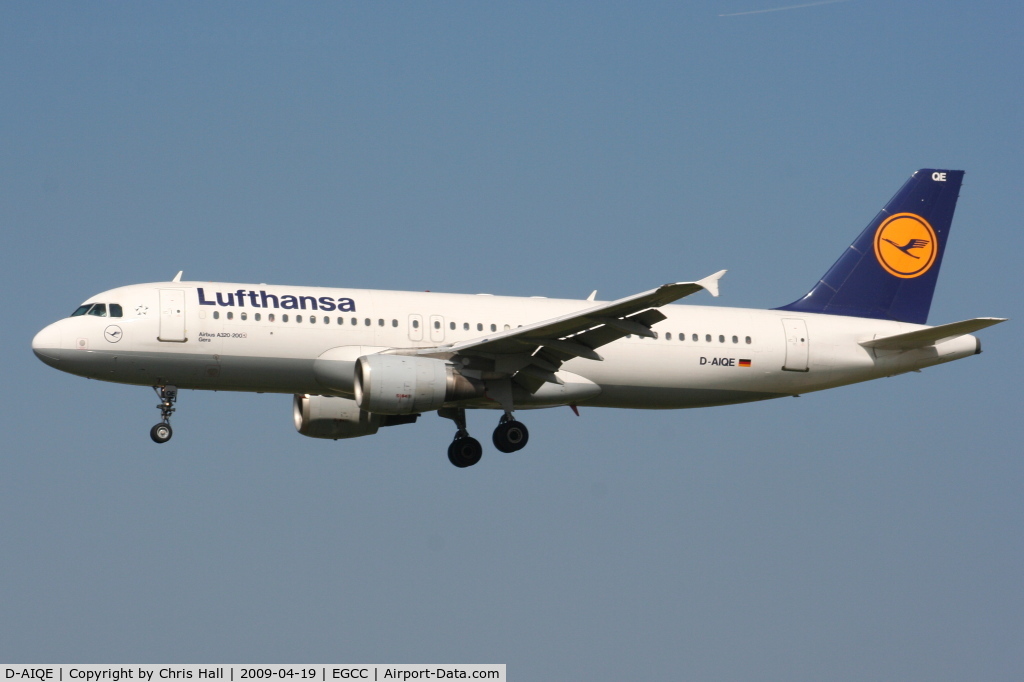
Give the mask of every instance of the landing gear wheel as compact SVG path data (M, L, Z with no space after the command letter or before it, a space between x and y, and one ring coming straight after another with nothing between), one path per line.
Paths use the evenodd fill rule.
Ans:
M170 424L164 423L158 423L151 428L150 435L153 441L157 443L164 443L170 440L173 434Z
M482 445L474 438L467 436L457 438L452 442L448 449L448 458L453 465L459 468L464 468L472 466L479 462L482 456Z
M514 420L510 420L499 424L494 431L492 439L495 448L504 453L510 453L520 450L526 446L529 436L528 430L524 424Z

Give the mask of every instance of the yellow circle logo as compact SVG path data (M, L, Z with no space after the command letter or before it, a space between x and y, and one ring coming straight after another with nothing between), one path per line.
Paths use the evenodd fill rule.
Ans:
M885 270L896 277L908 279L923 275L929 270L935 261L938 251L937 236L930 224L922 217L909 213L901 213L892 216L883 222L876 231L874 242L874 250L877 260Z

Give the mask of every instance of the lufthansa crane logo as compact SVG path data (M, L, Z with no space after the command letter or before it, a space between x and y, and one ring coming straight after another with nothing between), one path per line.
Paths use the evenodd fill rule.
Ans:
M900 213L890 217L879 226L874 237L874 252L879 263L887 272L899 278L910 279L918 277L926 273L934 264L938 251L938 241L935 231L923 217L909 213Z
M122 339L122 331L120 327L116 325L109 325L104 331L104 336L107 341L111 343L116 343Z

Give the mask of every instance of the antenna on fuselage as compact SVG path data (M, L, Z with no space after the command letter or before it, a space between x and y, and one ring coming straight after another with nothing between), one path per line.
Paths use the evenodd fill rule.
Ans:
M181 278L183 274L183 271L179 271L175 277L171 280L173 283L177 283L181 281Z

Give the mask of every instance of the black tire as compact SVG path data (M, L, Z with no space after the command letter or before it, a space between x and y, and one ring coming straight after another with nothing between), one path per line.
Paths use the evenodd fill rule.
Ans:
M461 438L456 438L451 444L448 449L448 458L453 465L459 468L464 468L472 466L479 462L482 456L482 445L474 438L468 436Z
M173 432L170 425L162 422L155 425L151 428L150 435L153 441L159 444L165 443L171 439Z
M529 436L528 430L524 424L517 421L514 420L502 423L494 430L492 439L495 448L504 453L508 453L515 452L524 448L528 442Z

